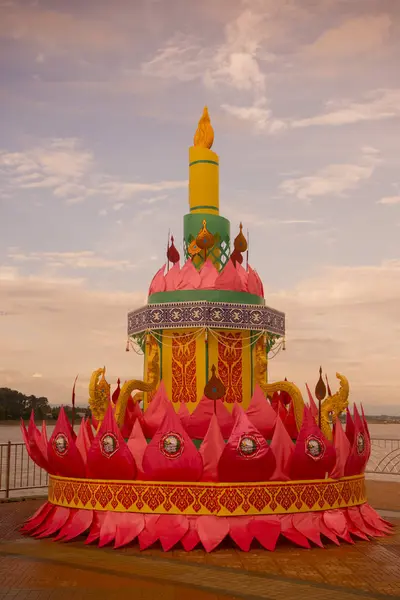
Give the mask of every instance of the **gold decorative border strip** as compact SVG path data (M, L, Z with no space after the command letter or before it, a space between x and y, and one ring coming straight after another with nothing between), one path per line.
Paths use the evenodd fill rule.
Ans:
M112 481L68 478L56 476L49 476L48 498L50 503L65 507L105 511L157 514L172 514L228 516L282 514L325 510L359 505L367 502L364 475L359 475L336 480L329 479L319 480L280 482L234 483L197 483L130 481Z

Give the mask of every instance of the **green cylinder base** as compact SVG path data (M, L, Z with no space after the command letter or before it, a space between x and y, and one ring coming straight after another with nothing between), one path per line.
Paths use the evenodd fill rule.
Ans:
M184 248L186 260L190 257L188 250L190 243L197 237L203 226L203 220L206 220L208 231L213 234L215 241L214 247L209 250L207 255L219 270L223 268L229 259L230 255L230 222L224 217L207 213L191 213L184 216ZM194 257L193 262L196 268L201 268L204 262L204 252Z

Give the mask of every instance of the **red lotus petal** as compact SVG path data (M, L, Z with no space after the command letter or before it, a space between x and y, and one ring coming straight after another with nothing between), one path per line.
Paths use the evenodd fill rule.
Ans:
M61 407L55 427L48 443L48 454L49 472L53 474L68 477L72 477L85 478L85 466L81 455L76 446L76 436L72 430L71 425L66 415L63 407Z
M232 261L229 260L222 271L219 274L215 281L215 289L224 290L241 291L242 287L241 279Z
M340 546L340 542L337 537L335 533L334 533L326 526L324 521L323 518L323 513L321 512L317 512L316 514L318 521L318 525L321 535L323 535L328 539L338 546Z
M155 293L161 292L165 291L165 277L164 279L165 263L157 272L154 276L151 282L148 293L149 296Z
M389 532L390 530L373 508L368 504L364 504L360 506L360 511L363 518L365 522L378 533L374 534L380 537L384 534L381 532Z
M301 547L309 549L310 545L308 539L293 526L292 515L280 515L281 528L281 532L284 537Z
M343 508L343 512L345 516L347 523L349 534L365 541L369 541L369 537L361 530L354 524L349 515L347 510Z
M161 515L149 515L145 514L145 527L141 532L138 537L139 541L140 550L143 550L152 545L158 540L158 532L156 528L157 522Z
M134 424L129 438L127 444L130 451L135 460L137 468L137 479L143 479L143 468L142 464L143 458L144 453L147 447L147 442L142 429L140 421L137 419Z
M223 517L217 517L213 515L198 516L197 526L197 530L202 544L206 552L210 552L216 548L225 538L229 533L229 522L227 518Z
M45 503L41 505L41 506L30 518L26 520L24 524L21 528L20 531L22 531L28 523L29 523L41 515L49 505L52 506L49 502L46 501Z
M218 462L225 447L225 443L218 422L217 416L213 413L208 430L200 447L199 451L203 461L203 471L201 481L218 481Z
M266 439L271 440L273 435L277 414L273 409L269 401L265 396L258 384L257 383L249 405L246 411L246 414L251 422Z
M34 441L41 456L42 469L43 468L47 469L48 461L47 440L47 436L45 427L42 434L37 427L34 420L34 412L32 409L28 426L28 437L30 442Z
M305 406L303 414L303 422L297 437L295 448L292 457L290 474L292 480L324 479L327 472L331 472L336 462L336 453L332 444L325 438L320 429L316 424L307 406ZM310 451L310 446L313 446L313 452L316 450L316 455Z
M31 436L26 429L23 421L21 418L20 428L27 452L30 458L41 468L47 471L49 470L47 458L44 457L43 453L38 446L37 442L37 438L32 432Z
M78 433L77 438L75 443L77 448L81 455L83 461L86 466L87 460L87 454L91 446L91 443L86 423L84 418L82 418Z
M206 262L203 265L200 271L200 289L215 289L215 282L218 276L218 272L211 260L208 258Z
M200 542L200 538L197 529L197 521L198 517L188 516L188 520L189 528L183 537L182 536L181 542L185 550L186 551L190 551L194 549L198 544Z
M103 524L106 517L107 512L98 511L94 511L94 515L91 528L88 537L85 541L85 544L89 544L99 539L100 535L101 528Z
M187 432L192 439L203 439L207 434L212 416L216 413L216 415L221 432L224 439L228 438L231 434L234 424L234 419L222 401L214 401L204 396L203 396L190 416L182 421Z
M87 462L86 467L87 477L95 479L118 480L131 480L135 478L137 470L135 461L126 443L122 436L115 420L112 407L110 402L100 428L87 454Z
M340 419L339 418L335 424L335 428L333 437L333 441L336 452L336 461L334 467L329 475L329 477L334 479L338 478L338 479L344 476L345 468L351 449L350 443L343 429Z
M27 533L31 533L43 523L47 517L54 507L51 503L47 502L30 518L30 520L25 523L20 532Z
M279 517L272 515L267 515L255 517L249 525L249 529L251 533L265 549L272 551L275 549L281 530L281 523Z
M347 521L342 510L338 509L334 509L332 510L328 510L323 512L323 518L325 525L339 537L349 543L354 545L354 542L350 536L347 525Z
M349 408L347 406L346 413L346 427L345 432L351 445L353 445L355 435L355 431L354 424Z
M181 273L179 262L179 257L173 267L169 270L165 276L165 291L175 291L178 285L182 278Z
M188 259L180 271L180 275L178 280L176 283L176 290L191 290L199 288L201 282L199 273L193 263L191 259Z
M117 527L118 522L120 514L111 511L107 511L105 518L101 526L100 531L99 543L98 546L102 547L114 541L116 535Z
M166 391L164 382L162 379L149 406L144 414L142 426L145 437L152 438L157 431L164 417L166 409L170 404Z
M243 259L243 258L241 254L239 254L240 258L236 263L236 269L241 281L241 290L245 292L248 292L248 274L247 272L240 263L239 261L241 258L241 263Z
M318 521L314 513L299 513L293 515L292 521L294 528L301 533L312 542L323 549L324 547L321 541L320 533L318 525Z
M290 473L292 458L295 446L288 433L282 421L281 417L277 415L275 427L270 446L270 450L274 456L276 464L275 469L270 478L273 481L286 481L290 480Z
M74 513L72 517L64 526L61 530L58 537L64 542L69 541L81 535L90 528L93 521L94 514L92 510L81 509Z
M232 481L241 481L246 482L253 481L268 480L275 470L276 463L275 458L267 443L257 429L251 422L244 411L239 405L235 404L232 415L236 418L232 432L221 455L218 465L218 475L219 481L231 482ZM237 449L241 447L242 441L252 440L255 450L253 454L240 454Z
M139 513L121 513L121 517L117 525L114 548L119 548L130 543L141 533L145 526L145 519L143 514Z
M145 478L149 480L162 481L198 481L201 477L203 470L203 462L199 452L183 427L180 420L171 403L169 403L165 410L164 417L156 433L144 452L142 464ZM173 456L165 452L164 445L167 436L179 438L180 442L180 450L178 449L177 455Z
M250 526L254 518L245 516L240 516L238 517L228 517L229 527L229 534L231 538L237 545L242 551L249 552L251 544L254 536L251 530Z
M248 289L249 293L254 294L260 296L264 296L262 283L257 273L252 269L250 265L249 264L248 273Z
M183 537L187 532L189 528L189 524L186 516L182 515L161 515L155 525L158 537L162 545L164 551L167 551L174 547Z
M371 449L370 441L362 420L358 412L356 405L354 405L353 428L353 435L354 437L349 455L345 465L344 474L346 476L356 475L364 472L366 464L369 458ZM359 447L359 441L363 440L363 446L361 451Z
M350 520L357 529L362 532L367 536L374 537L375 529L369 526L364 520L361 514L359 506L356 506L347 508L347 515Z
M70 514L70 508L61 507L57 506L53 512L49 514L46 520L46 526L41 528L36 532L35 537L42 538L50 536L54 534L62 528L66 524Z

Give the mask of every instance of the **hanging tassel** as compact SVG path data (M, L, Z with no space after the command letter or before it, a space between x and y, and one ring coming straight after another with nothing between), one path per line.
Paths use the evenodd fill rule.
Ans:
M126 344L126 352L129 352L130 350L130 348L129 337Z

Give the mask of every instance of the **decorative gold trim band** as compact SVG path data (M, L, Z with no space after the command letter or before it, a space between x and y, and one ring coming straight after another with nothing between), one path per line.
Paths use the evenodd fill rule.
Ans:
M158 514L173 514L230 516L298 513L356 506L367 502L364 475L358 475L337 480L328 479L304 481L245 483L202 483L127 481L113 481L67 478L56 476L49 476L48 498L50 503L64 507L106 511Z

